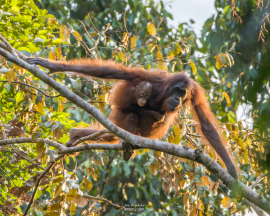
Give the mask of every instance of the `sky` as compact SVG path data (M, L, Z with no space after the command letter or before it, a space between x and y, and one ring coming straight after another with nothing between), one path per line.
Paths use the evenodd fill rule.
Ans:
M169 24L173 25L174 26L178 26L179 23L185 22L189 22L190 19L192 19L196 22L193 25L195 29L196 33L199 33L205 21L209 18L216 12L214 6L214 0L173 0L175 1L169 0L165 1L166 9L170 12L172 13L174 20L169 20Z
M168 20L169 24L174 26L176 27L181 23L190 21L191 18L192 19L196 22L193 24L194 29L197 34L199 34L205 21L209 18L214 14L216 13L216 11L214 5L214 0L173 0L175 1L169 0L164 0L166 7L167 11L171 13L172 14L174 19L172 20ZM240 106L236 113L237 119L239 120L247 118L247 117L243 111L244 111L244 105ZM254 212L250 213L246 212L245 216L254 216L258 215ZM157 3L160 0L156 0Z

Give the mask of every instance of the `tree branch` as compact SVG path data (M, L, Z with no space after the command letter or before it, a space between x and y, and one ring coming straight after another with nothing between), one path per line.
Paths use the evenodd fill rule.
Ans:
M266 172L268 173L265 173L257 178L253 185L252 184L251 189L254 189L257 184L266 176L270 174L270 172Z
M13 55L17 57L18 57L18 56L14 49L13 48L1 34L0 37L0 38L4 43L6 47L6 51L7 50Z
M111 206L118 210L125 208L123 206L119 206L113 203L106 199L92 196L88 195L83 195L83 197L90 199L96 200L103 201L107 203Z
M104 130L99 131L96 133L92 134L88 136L82 137L76 141L71 145L73 147L79 144L80 143L81 143L88 140L92 140L97 137L106 133L110 133L110 131L106 129L102 129Z
M37 143L41 141L49 145L50 146L54 147L58 149L61 149L63 146L64 148L66 147L61 144L47 139L39 138L35 140L32 140L32 138L23 137L21 138L17 138L2 140L0 140L0 146L4 146L12 144L23 143Z

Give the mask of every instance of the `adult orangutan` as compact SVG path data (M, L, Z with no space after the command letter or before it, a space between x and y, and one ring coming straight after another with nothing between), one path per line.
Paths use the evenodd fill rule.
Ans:
M157 69L153 70L146 70L138 67L128 68L121 64L118 64L110 60L104 61L100 60L82 59L79 60L75 59L67 62L53 61L41 58L30 58L26 60L31 64L36 64L49 69L50 73L67 71L71 71L83 75L93 76L97 78L123 80L115 85L112 91L110 101L113 110L108 118L118 126L131 133L145 137L152 138L159 138L165 135L170 126L176 117L182 105L186 104L192 108L194 116L200 123L199 130L203 136L212 146L219 155L226 165L228 171L234 178L238 178L236 168L224 144L224 139L218 134L219 130L214 115L211 111L204 93L204 89L199 84L182 73L177 73L169 74ZM144 80L152 85L152 93L146 104L142 107L138 106L137 101L133 99L133 101L129 101L134 91L130 86L136 86ZM97 131L92 129L71 129L69 145L81 137L89 135ZM131 155L132 149L132 145L124 142L124 159L128 160ZM107 141L115 140L112 134L104 134L101 138ZM156 112L162 115L162 118L157 118L150 113Z

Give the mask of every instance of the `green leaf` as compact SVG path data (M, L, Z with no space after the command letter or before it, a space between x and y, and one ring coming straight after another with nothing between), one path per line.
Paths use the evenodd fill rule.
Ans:
M42 191L38 189L35 195L35 200L39 198L42 194Z
M17 93L15 98L17 103L19 103L22 99L23 101L24 95L24 93L23 92L19 92Z
M249 70L250 77L251 76L254 80L258 78L259 75L256 69L252 68Z
M71 82L72 87L76 90L80 90L82 86L81 81L79 78L75 80L76 79L69 78Z

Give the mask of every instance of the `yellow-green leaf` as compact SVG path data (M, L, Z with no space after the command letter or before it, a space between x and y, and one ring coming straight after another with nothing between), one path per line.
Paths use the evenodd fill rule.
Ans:
M56 50L56 55L58 59L61 58L62 52L61 51L61 47L60 47L56 48L55 52Z
M176 62L174 63L173 63L171 71L174 72L175 66L176 66Z
M177 43L175 43L175 47L174 47L176 52L179 53L183 50L182 49L181 46Z
M72 33L76 36L75 37L79 42L82 41L82 38L80 34L78 33L80 32L75 31Z
M154 52L153 51L157 45L153 43L152 42L149 46L150 52Z
M41 102L37 104L34 106L34 109L38 112L42 114L45 114L44 109L44 107L43 102Z
M52 60L56 60L56 57L54 53L50 50L49 55L49 59Z
M220 60L220 55L217 55L213 58L216 58L216 67L219 71L222 67L223 65L221 58Z
M36 146L37 150L36 150L38 157L37 155L37 160L40 161L45 155L46 149L45 144L41 141L37 143L37 148Z
M121 61L124 61L125 60L125 56L123 52L121 51L117 53L119 54L118 55Z
M174 56L173 52L170 52L170 53L167 57L167 58L170 62L173 58L174 60L175 54Z
M132 52L136 47L136 38L135 37L131 37L131 42L130 47Z
M147 26L147 29L150 35L153 36L156 34L156 29L154 25L154 23L153 25L150 21Z
M92 183L89 179L85 178L84 177L82 184L81 184L83 188L87 190L89 192L92 188Z
M65 32L67 29L68 28L64 25L61 25L60 28L60 38L62 42L65 42L66 38L65 40Z
M189 64L191 66L193 74L196 74L197 73L197 69L196 66L193 61L190 61Z
M5 73L8 81L10 82L16 79L16 74L13 70L9 70L9 71Z
M129 35L126 31L125 33L124 31L121 41L124 42L127 40L128 40Z
M201 179L200 179L203 185L208 187L209 185L209 180L207 176L202 176Z
M67 27L68 26L62 25L60 27L60 38L62 42L68 41L66 42L70 43L70 33Z
M183 199L183 202L186 207L189 208L189 192L186 192Z
M228 197L224 197L222 201L221 202L222 206L225 208L229 208L231 203L231 199Z
M90 37L94 36L98 36L99 34L95 32L93 33L92 33L88 36Z
M51 209L52 211L61 209L61 204L59 203L54 203L53 205L52 203Z
M150 172L152 175L156 175L157 174L158 168L157 164L150 164L149 166Z
M159 68L162 68L163 67L163 63L162 59L163 61L163 56L159 47L158 50L156 54L156 57L158 61Z
M230 208L230 213L236 213L237 211L237 207L235 203L233 203L231 210Z
M231 84L228 80L227 85L228 86L226 87L231 88Z
M225 92L222 93L225 98L227 102L227 105L230 106L231 106L231 103L229 95Z
M76 214L76 206L72 201L70 208L70 215L72 215Z
M58 24L57 20L49 19L47 24L48 26L53 25L58 25Z

